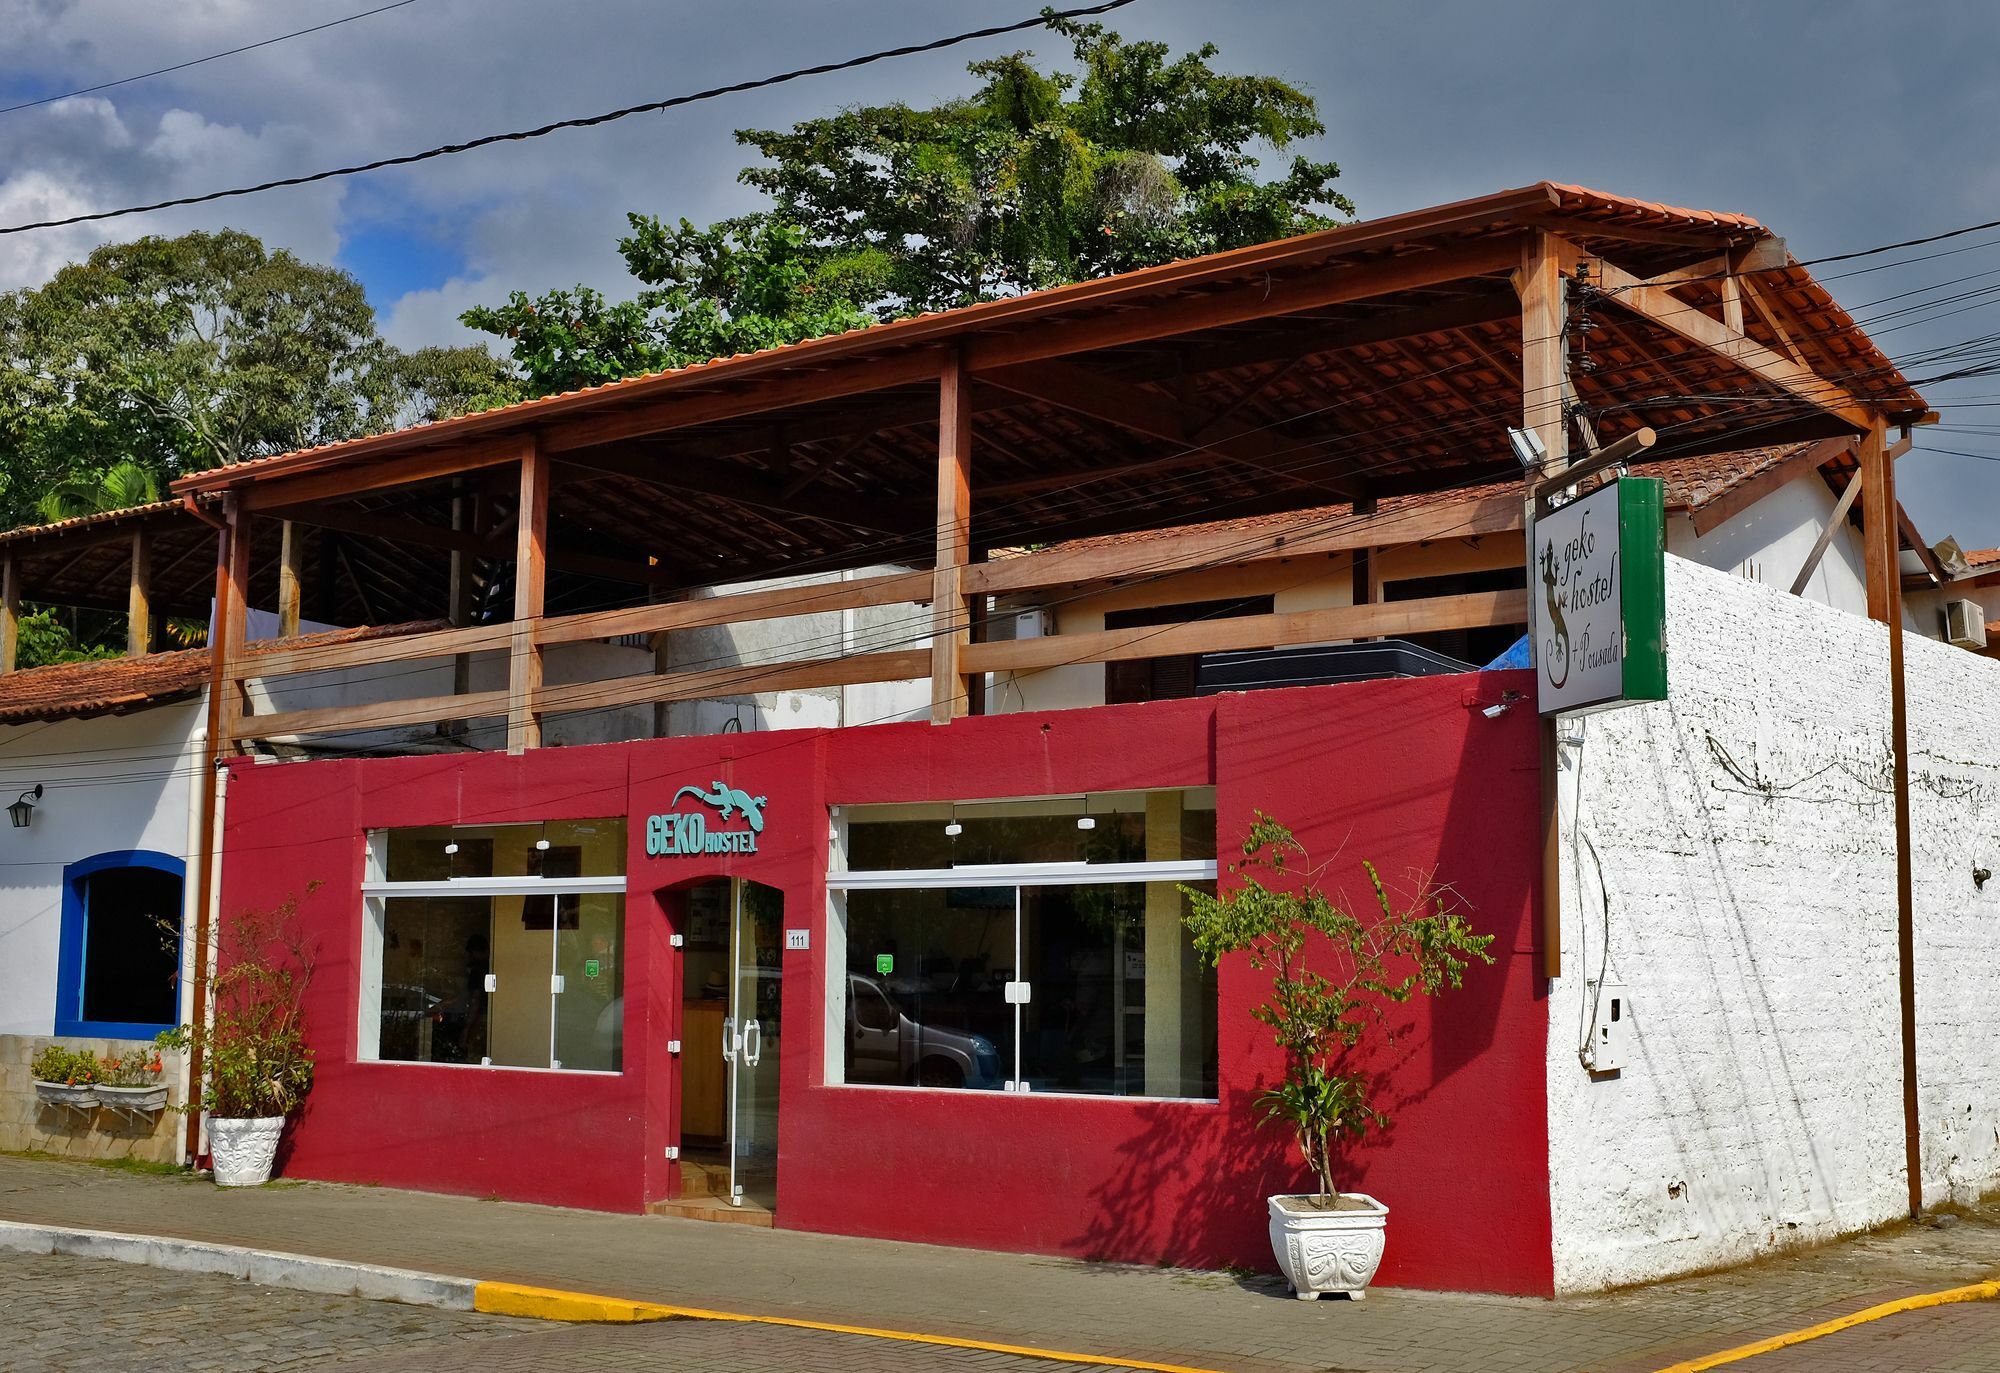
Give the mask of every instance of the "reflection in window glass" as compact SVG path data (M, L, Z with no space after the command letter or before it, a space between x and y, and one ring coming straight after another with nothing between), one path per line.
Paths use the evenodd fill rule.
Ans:
M490 898L414 898L386 900L382 948L381 1025L379 1055L382 1059L442 1063L478 1063L487 1055L487 996L483 986L490 967Z
M1004 984L1013 977L1014 889L984 889L858 891L847 894L848 1006L845 1049L846 1078L848 1082L998 1090L1013 1073L1013 1008L1005 1001Z
M1033 1091L1169 1097L1212 1097L1216 1091L1215 1009L1217 994L1214 970L1202 967L1184 925L1185 899L1172 882L1022 888L1021 925L1024 977L1033 991L1022 1011L1021 1075Z
M507 826L431 827L391 830L375 836L386 882L447 882L469 878L518 878L516 891L459 896L399 896L387 890L370 903L380 918L379 1004L379 1059L615 1071L622 1065L624 897L619 893L536 890L540 884L584 877L617 877L625 870L625 822L616 818Z
M862 805L848 808L848 866L855 871L905 870L995 864L1074 862L1102 863L1215 858L1213 788L1152 792L1123 792L1059 798L911 805ZM1091 828L1079 828L1078 820L1088 816ZM948 823L956 823L959 834L947 834Z
M556 969L562 988L555 998L555 1058L563 1068L615 1071L620 1067L622 1051L622 1010L623 896L605 894L581 894L553 899L567 904L574 923L556 922Z

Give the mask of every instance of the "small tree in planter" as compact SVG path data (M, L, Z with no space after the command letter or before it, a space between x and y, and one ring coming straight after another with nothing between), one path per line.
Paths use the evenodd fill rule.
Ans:
M1307 1300L1329 1290L1361 1297L1382 1256L1387 1208L1371 1197L1337 1192L1333 1167L1334 1148L1388 1122L1371 1104L1367 1073L1344 1064L1372 1033L1383 1029L1389 1007L1461 986L1464 970L1473 960L1490 963L1491 935L1477 935L1441 891L1427 883L1402 909L1394 905L1373 864L1363 861L1372 900L1362 911L1351 910L1320 889L1325 865L1311 866L1291 829L1259 810L1232 872L1241 879L1236 889L1215 896L1184 886L1191 907L1186 920L1197 955L1214 965L1226 954L1243 953L1252 969L1272 975L1272 996L1252 1010L1285 1054L1285 1077L1259 1098L1267 1119L1291 1127L1301 1155L1320 1183L1318 1195L1269 1198L1274 1254L1298 1295Z
M220 922L211 1012L202 1024L166 1031L157 1040L162 1049L200 1050L204 1067L198 1107L208 1113L214 1179L222 1186L255 1185L267 1181L286 1117L301 1104L313 1081L314 1053L305 1040L302 1003L313 972L317 949L298 931L297 898L290 898L275 908L242 910Z

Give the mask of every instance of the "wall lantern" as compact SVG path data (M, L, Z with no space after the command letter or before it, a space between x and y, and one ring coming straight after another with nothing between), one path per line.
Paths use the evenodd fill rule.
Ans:
M7 807L12 826L18 828L25 828L30 825L36 802L43 797L43 786L38 783L35 787L20 794L19 798Z

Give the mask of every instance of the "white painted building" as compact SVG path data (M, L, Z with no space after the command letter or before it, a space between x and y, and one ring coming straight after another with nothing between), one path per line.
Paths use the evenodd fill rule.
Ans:
M1562 969L1548 1000L1549 1163L1558 1291L1590 1290L1707 1268L1853 1232L1906 1215L1887 637L1876 623L1758 581L1669 557L1667 589L1668 700L1565 721L1561 753ZM1985 1015L2000 990L2000 881L2000 695L2000 662L1906 634L1924 1194L1927 1204L1969 1201L2000 1186L2000 1043Z

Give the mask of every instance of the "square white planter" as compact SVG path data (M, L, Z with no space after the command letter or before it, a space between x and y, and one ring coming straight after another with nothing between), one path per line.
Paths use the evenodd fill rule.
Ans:
M1379 1265L1385 1249L1388 1208L1367 1195L1341 1193L1335 1210L1320 1210L1314 1196L1273 1196L1269 1198L1269 1232L1275 1256L1297 1298L1314 1301L1324 1293L1346 1294L1351 1300L1361 1300Z

